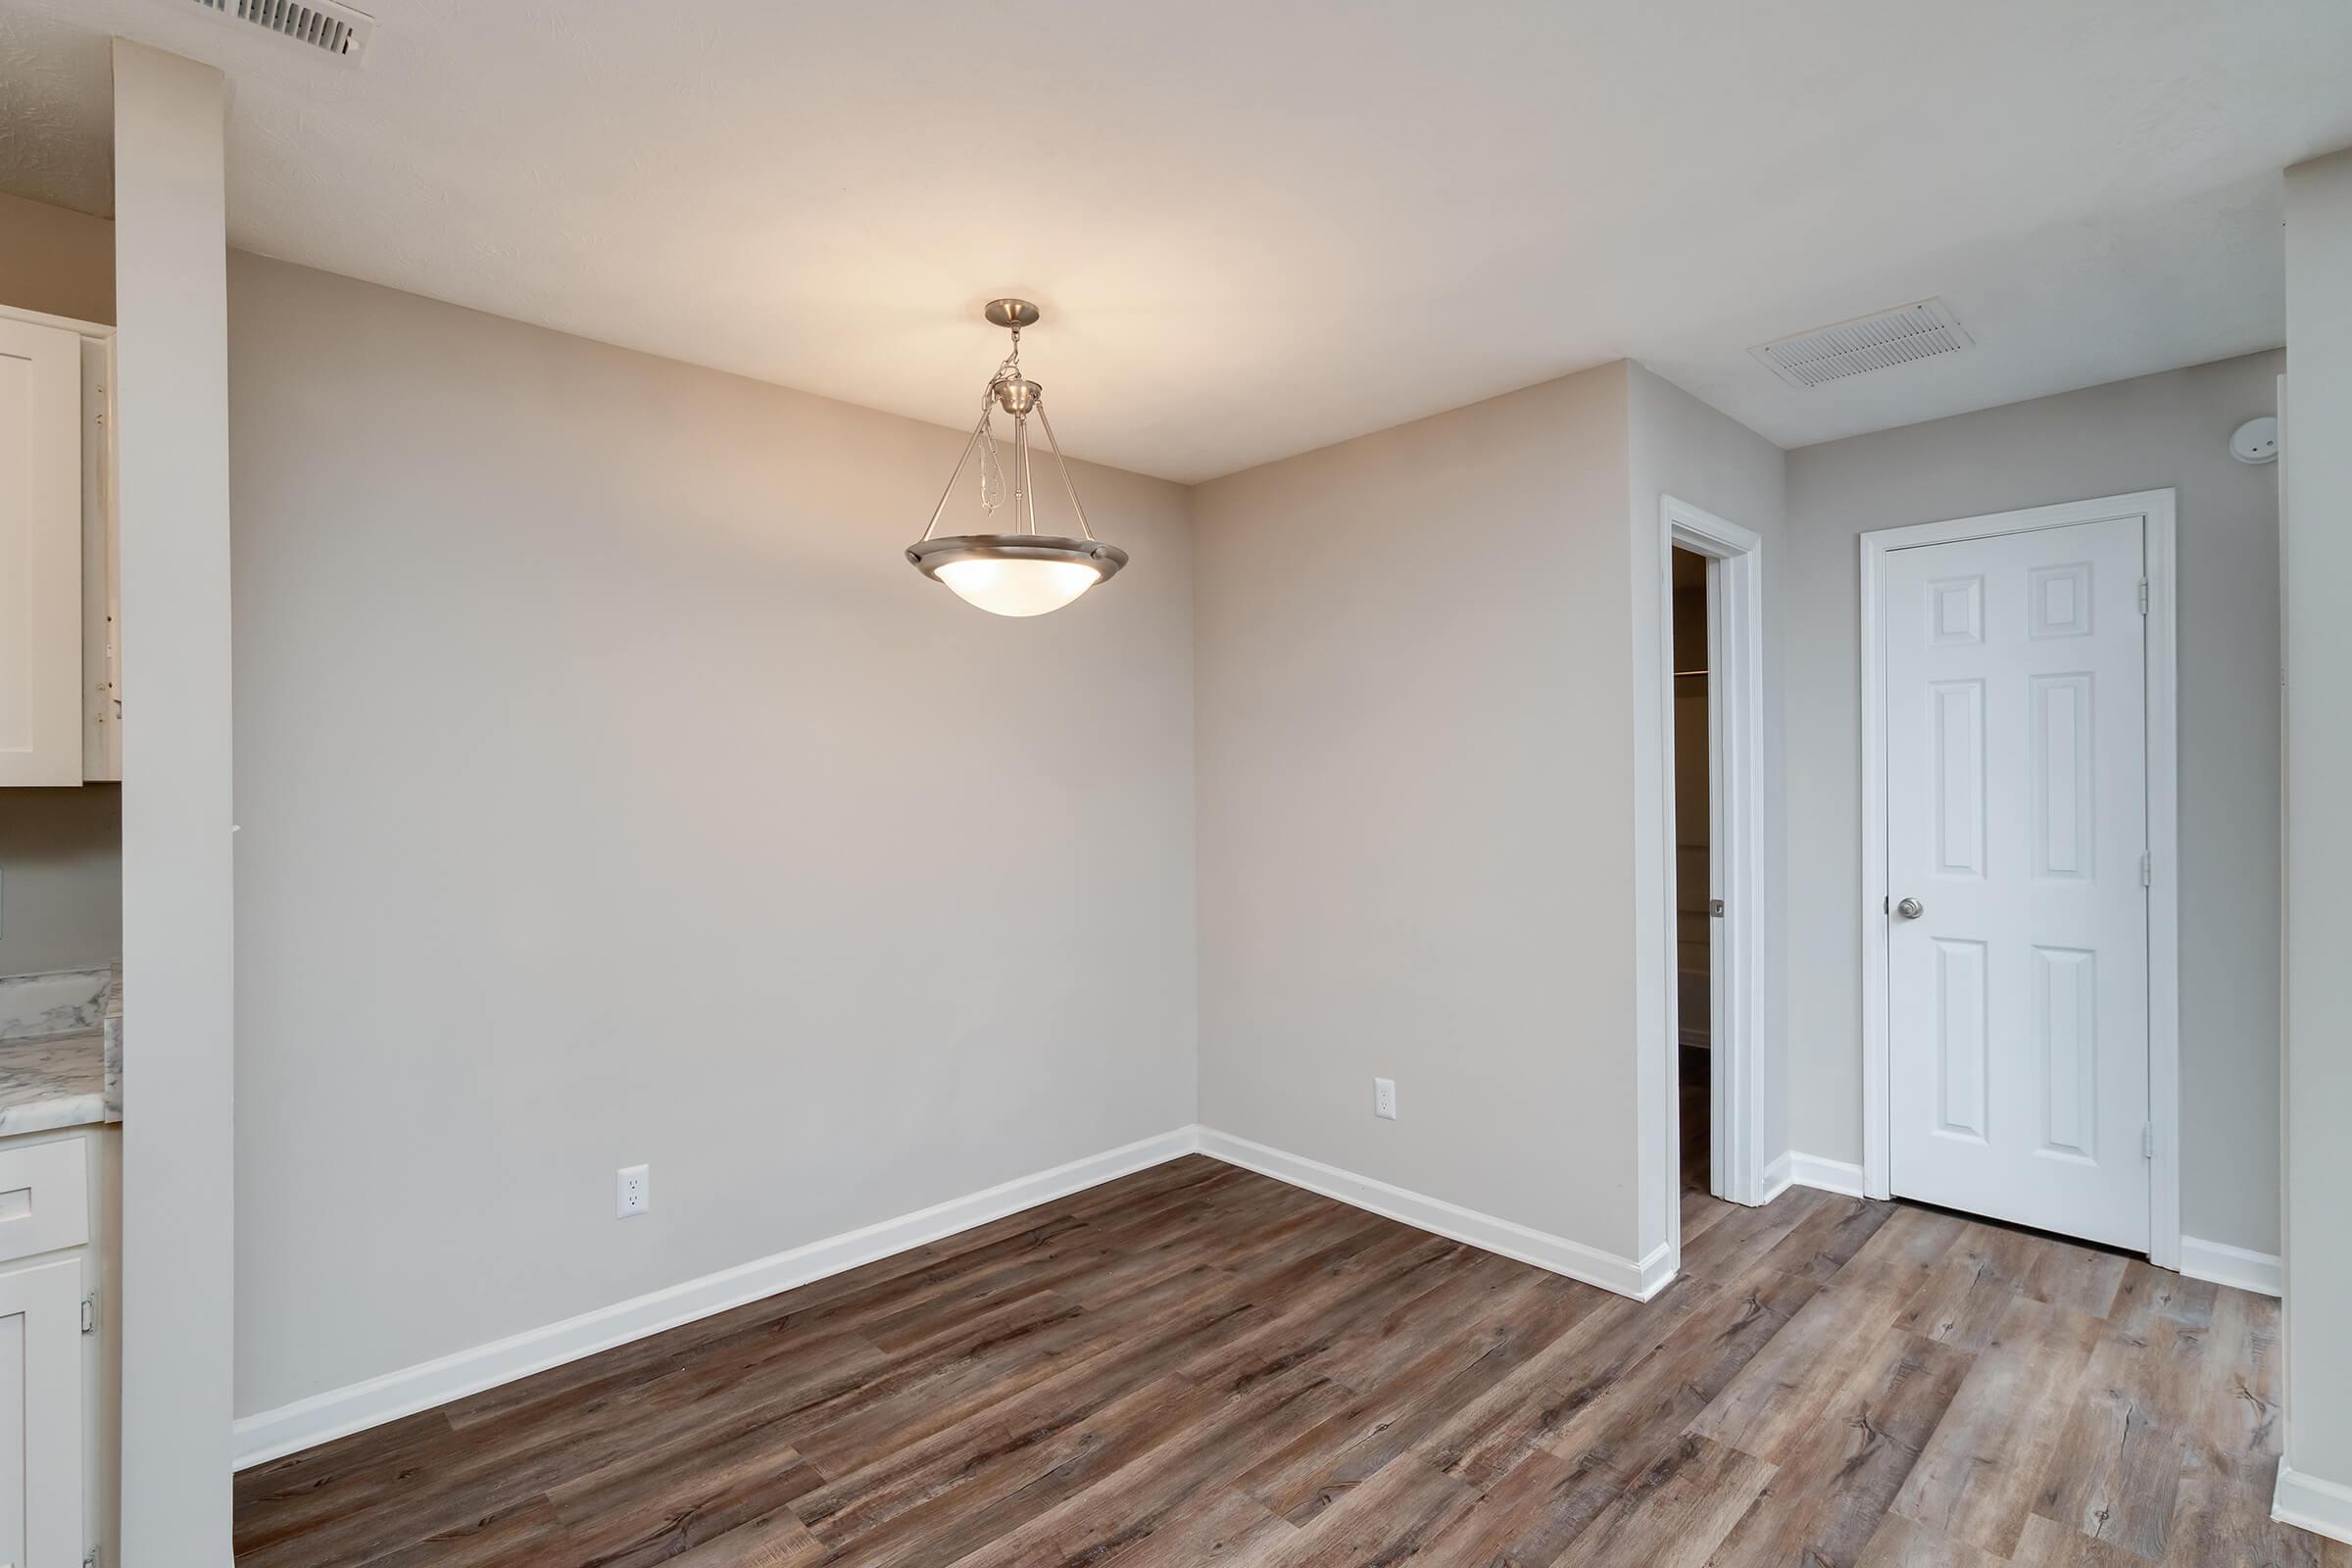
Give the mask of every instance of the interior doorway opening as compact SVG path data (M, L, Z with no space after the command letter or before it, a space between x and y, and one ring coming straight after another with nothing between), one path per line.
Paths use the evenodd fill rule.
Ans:
M1714 818L1709 650L1710 562L1693 551L1677 546L1671 551L1675 862L1674 885L1677 1094L1681 1115L1679 1169L1684 1200L1721 1193L1721 1183L1713 1173L1713 954L1716 911L1711 847Z
M1646 787L1656 791L1656 822L1642 849L1643 917L1638 948L1643 990L1656 999L1665 1026L1642 1031L1645 1091L1662 1109L1643 1137L1643 1200L1659 1204L1657 1263L1644 1262L1644 1279L1662 1284L1678 1266L1684 1213L1714 1199L1759 1205L1787 1184L1787 1163L1766 1153L1761 942L1765 905L1763 738L1763 540L1750 530L1670 495L1661 500L1656 557L1654 635L1644 638L1645 725L1659 756ZM1705 670L1703 686L1675 672Z

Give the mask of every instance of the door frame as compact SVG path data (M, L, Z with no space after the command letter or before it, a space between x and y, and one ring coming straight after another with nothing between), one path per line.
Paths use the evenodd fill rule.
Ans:
M1663 918L1658 935L1665 955L1666 1151L1670 1163L1681 1158L1679 976L1676 971L1675 813L1672 550L1684 548L1709 561L1710 895L1723 899L1727 910L1711 931L1710 1190L1729 1200L1752 1206L1767 1200L1763 1119L1762 971L1759 950L1764 875L1763 701L1763 542L1759 535L1671 495L1661 498L1657 560L1661 615L1656 691L1660 709ZM1680 1176L1667 1181L1668 1236L1679 1238Z
M1877 1199L1890 1198L1889 1057L1890 960L1886 797L1884 597L1886 557L1896 550L2138 516L2143 521L2144 563L2149 598L2144 624L2147 831L2151 861L2148 894L2148 1114L2153 1150L2150 1159L2150 1261L2164 1268L2180 1267L2178 919L2179 901L2176 551L2176 491L2167 488L1866 532L1859 536L1862 781L1860 912L1862 971L1864 1194Z

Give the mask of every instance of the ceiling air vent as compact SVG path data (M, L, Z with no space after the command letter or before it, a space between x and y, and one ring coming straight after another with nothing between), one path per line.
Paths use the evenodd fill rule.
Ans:
M1966 349L1973 341L1941 300L1930 300L1798 334L1751 349L1753 355L1792 386L1804 388Z
M357 64L374 31L374 18L333 0L195 0L199 4L225 17L251 24L283 37Z

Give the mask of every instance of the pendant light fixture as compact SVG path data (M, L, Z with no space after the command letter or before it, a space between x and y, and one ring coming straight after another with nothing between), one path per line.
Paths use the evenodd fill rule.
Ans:
M1024 376L1019 362L1021 329L1039 320L1038 307L1019 299L998 299L985 306L986 319L1011 331L1011 350L987 386L979 419L920 541L906 550L907 559L926 576L943 583L968 603L1002 616L1032 616L1058 610L1119 570L1130 559L1122 549L1094 539L1043 404L1042 386ZM1034 472L1027 429L1033 416L1043 431L1075 516L1079 538L1038 531ZM976 452L981 509L993 519L1009 499L1009 527L1004 531L933 537L952 496ZM1008 475L993 417L1001 408L1012 420Z

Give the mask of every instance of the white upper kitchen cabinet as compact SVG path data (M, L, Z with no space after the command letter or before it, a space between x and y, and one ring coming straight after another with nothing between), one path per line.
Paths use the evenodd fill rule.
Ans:
M80 341L73 331L0 318L0 785L74 785L83 782L81 518Z
M112 479L111 376L112 328L0 309L0 786L55 786L121 777Z

